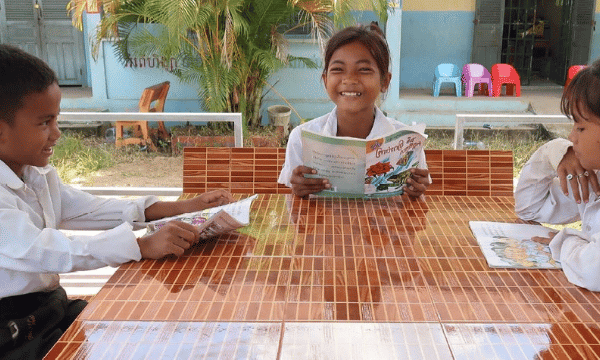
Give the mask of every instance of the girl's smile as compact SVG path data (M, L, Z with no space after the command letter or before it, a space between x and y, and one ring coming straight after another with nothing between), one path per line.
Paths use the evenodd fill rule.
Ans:
M356 41L340 47L332 54L328 67L323 75L323 79L328 95L337 106L338 124L349 124L360 127L372 126L375 103L380 93L386 91L392 75L387 72L383 75L371 53L362 43Z

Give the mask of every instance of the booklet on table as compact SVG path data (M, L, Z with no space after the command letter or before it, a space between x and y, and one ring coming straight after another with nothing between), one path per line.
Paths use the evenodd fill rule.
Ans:
M302 159L304 165L317 170L317 174L304 175L307 177L328 179L332 187L315 194L322 196L348 197L353 198L385 197L403 195L405 185L411 169L425 162L423 147L427 136L424 134L425 124L418 124L400 129L380 138L370 140L347 137L335 137L319 134L303 129L301 134L302 144Z
M187 213L172 217L160 219L149 223L146 230L150 234L158 230L168 222L174 220L185 222L199 227L200 233L200 239L206 239L243 227L249 224L250 209L252 202L259 195L254 195L245 199L232 203L191 213Z
M470 221L469 224L473 233L477 240L489 266L493 268L527 268L550 269L561 269L560 263L552 258L549 246L535 241L531 240L532 237L548 237L549 232L553 232L555 230L539 225L522 224L478 221Z

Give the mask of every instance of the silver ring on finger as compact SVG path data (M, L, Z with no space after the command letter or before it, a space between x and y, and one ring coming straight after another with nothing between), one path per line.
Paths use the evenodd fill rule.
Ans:
M570 181L571 180L572 180L574 176L571 174L567 174L566 179Z
M581 173L583 174L578 174L577 177L579 178L587 176L585 173Z

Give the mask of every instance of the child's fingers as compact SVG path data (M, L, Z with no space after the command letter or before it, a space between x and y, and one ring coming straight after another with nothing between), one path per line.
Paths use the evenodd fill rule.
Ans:
M168 255L173 255L178 257L182 256L187 248L177 245L179 244L170 243L165 247L166 252L165 256ZM189 243L188 246L189 248Z
M429 184L428 178L419 177L419 180L411 177L407 179L407 183L405 186L405 192L409 195L413 197L417 197L425 192Z
M583 202L588 202L589 196L589 184L588 177L589 173L584 170L580 170L580 172L578 172L577 179L580 192L581 196L581 200L585 201Z
M600 196L600 186L597 175L596 175L594 171L588 171L589 177L588 175L588 179L592 187L592 189L597 196Z
M569 181L571 181L573 177L573 175L569 176L570 175L567 171L563 169L563 170L558 172L558 176L561 189L561 190L567 197L569 194Z
M531 240L536 242L548 245L551 242L552 238L542 237L535 236L531 238Z
M180 238L190 243L195 243L198 239L199 235L199 231L197 227L191 224L180 221L175 220L165 224L161 230L165 229L168 233L175 237Z
M302 176L306 173L307 174L315 174L318 172L317 171L309 167L303 165L299 165L292 171L292 175L301 176Z
M233 197L229 192L225 190L219 189L220 190L215 190L202 194L202 200L208 204L212 206L217 206L226 204L235 201Z
M429 175L429 171L428 169L416 168L412 168L410 171L413 176L428 177Z
M298 196L302 197L330 188L331 186L327 180L319 182L313 183L292 184L292 188L293 192ZM312 180L324 180L322 179L309 179Z

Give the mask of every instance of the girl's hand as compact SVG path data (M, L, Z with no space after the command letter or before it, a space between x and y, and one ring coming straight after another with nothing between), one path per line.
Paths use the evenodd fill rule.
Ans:
M416 198L425 193L426 190L431 183L429 179L429 169L412 168L410 169L411 175L406 182L405 191L411 198Z
M318 192L332 187L327 179L319 178L305 178L303 174L317 174L316 170L302 165L301 165L292 170L292 175L290 179L290 183L292 184L292 192L296 195L300 197L305 197L310 194Z
M548 235L548 237L540 237L536 236L531 238L531 240L536 242L548 245L556 234L558 233L554 232L549 232Z
M589 185L591 184L593 190L596 194L600 194L600 186L594 171L585 169L581 165L574 152L572 147L569 147L566 153L557 168L557 172L562 190L565 195L568 196L568 187L570 183L573 192L573 196L577 203L580 203L582 199L587 204L589 197Z

